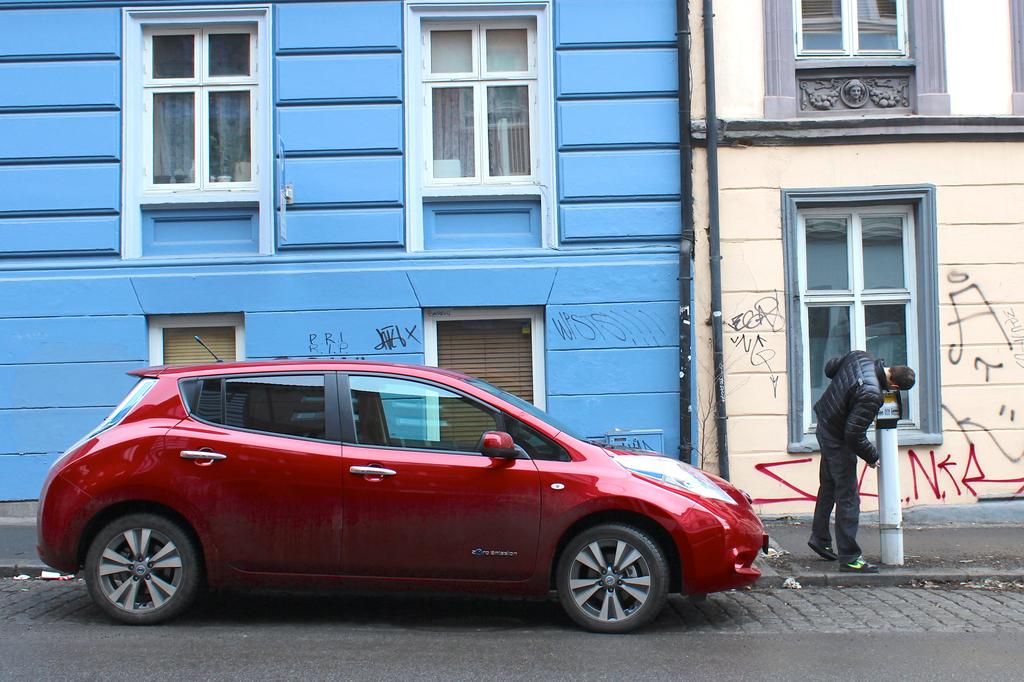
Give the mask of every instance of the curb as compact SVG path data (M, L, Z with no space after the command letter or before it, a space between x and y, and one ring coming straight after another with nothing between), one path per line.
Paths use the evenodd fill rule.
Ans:
M18 575L27 575L34 578L38 577L42 571L54 571L56 570L38 561L24 561L0 560L0 578L11 578Z
M942 570L932 571L909 572L899 569L882 570L876 574L799 574L791 576L766 572L753 586L757 588L781 589L788 578L792 577L802 586L825 587L857 587L861 586L880 587L894 587L908 585L916 582L927 581L938 583L955 583L994 580L1007 582L1024 581L1024 571L1018 570L1013 571L989 570L967 571Z

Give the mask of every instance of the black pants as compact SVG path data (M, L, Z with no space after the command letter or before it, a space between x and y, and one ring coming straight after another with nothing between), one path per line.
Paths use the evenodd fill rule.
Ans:
M840 562L851 562L863 553L856 541L859 523L860 505L857 477L857 457L839 440L824 432L818 432L817 437L821 452L819 475L819 486L813 519L811 539L818 545L831 545L830 517L835 506L835 519L836 549Z

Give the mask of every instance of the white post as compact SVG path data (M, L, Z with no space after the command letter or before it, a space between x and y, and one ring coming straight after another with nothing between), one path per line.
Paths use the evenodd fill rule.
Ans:
M900 490L897 428L876 428L876 443L880 456L878 469L879 519L881 550L881 563L888 565L903 565L904 561L902 514Z

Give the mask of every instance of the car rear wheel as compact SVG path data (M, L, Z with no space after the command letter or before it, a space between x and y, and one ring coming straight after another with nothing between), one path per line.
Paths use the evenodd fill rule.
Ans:
M86 557L85 577L90 595L95 603L109 616L124 623L141 625L162 622L177 616L190 606L199 591L200 571L199 553L195 541L179 524L159 515L141 513L124 516L105 526L93 539Z
M627 632L647 624L659 614L666 603L669 574L668 562L662 549L643 531L628 525L608 524L588 529L569 542L562 554L557 569L557 585L560 602L567 613L576 623L591 631L609 633Z

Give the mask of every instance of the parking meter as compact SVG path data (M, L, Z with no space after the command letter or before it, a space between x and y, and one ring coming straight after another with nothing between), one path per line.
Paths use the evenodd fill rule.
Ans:
M902 402L900 390L882 390L883 401L876 419L876 444L880 458L878 471L879 509L879 521L881 545L881 560L883 564L900 565L904 564L902 521L902 511L900 490L897 427L902 415Z
M902 418L902 403L901 392L898 390L882 390L883 401L876 419L876 428L881 429L895 429Z

